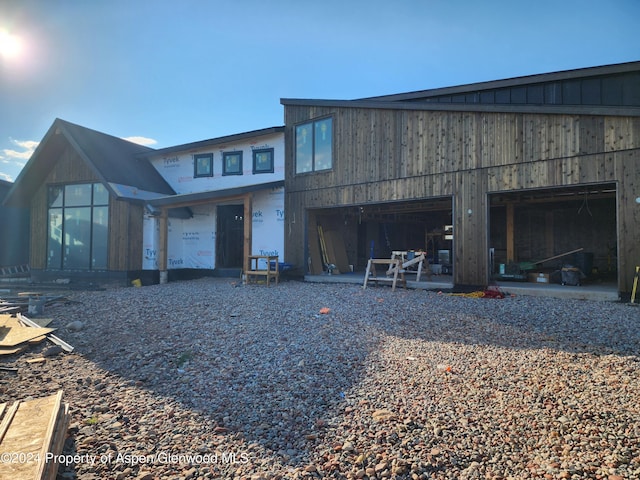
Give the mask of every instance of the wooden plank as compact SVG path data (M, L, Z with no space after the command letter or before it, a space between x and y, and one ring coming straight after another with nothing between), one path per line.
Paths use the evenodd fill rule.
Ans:
M68 406L62 403L63 393L60 389L55 395L33 400L15 402L3 420L0 426L0 455L14 452L21 455L19 461L0 463L0 478L20 480L32 479L41 480L54 480L57 470L57 465L52 462L46 463L47 453L57 455L61 453L68 420Z
M334 230L324 231L325 243L330 262L336 265L338 269L341 273L349 272L349 264L344 241L341 234Z
M24 343L23 344L13 347L0 347L0 355L10 355L20 353L24 351L28 348L28 344Z
M577 253L584 250L584 248L580 248L574 250L550 257L539 261L533 262L536 265L538 265L546 262L552 260L564 257L571 254L576 253Z
M0 447L5 435L8 430L11 423L19 406L19 402L14 402L7 412L7 413L2 420L0 424Z
M56 427L60 420L59 418L62 412L61 410L62 404L62 390L59 390L55 396L53 405L44 436L40 453L40 460L37 473L35 478L43 479L45 471L47 468L48 462L44 461L48 452L49 452L55 441L55 437Z
M37 327L26 327L22 325L18 319L7 315L0 315L0 347L14 347L22 343L47 334L52 332L56 329Z

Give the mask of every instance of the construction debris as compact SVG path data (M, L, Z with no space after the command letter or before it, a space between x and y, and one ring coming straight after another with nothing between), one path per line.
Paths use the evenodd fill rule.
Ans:
M8 314L0 314L0 357L5 356L18 354L23 352L32 345L36 345L46 340L48 340L55 344L43 350L42 355L44 357L57 355L63 352L71 353L75 348L51 333L56 329L41 326L50 324L51 319L38 319L38 323L19 313L15 317Z
M18 480L52 480L56 478L58 467L57 459L61 456L70 416L68 404L62 402L63 391L59 390L55 395L38 399L25 401L16 401L7 409L5 404L0 404L0 456L3 460L0 464L0 478Z
M22 348L28 346L29 342L44 336L54 331L56 329L48 328L43 328L34 323L35 327L31 326L25 326L19 319L6 314L0 314L0 355L17 353Z

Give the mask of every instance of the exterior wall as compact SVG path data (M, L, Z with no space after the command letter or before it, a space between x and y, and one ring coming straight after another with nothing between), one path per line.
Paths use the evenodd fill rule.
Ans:
M47 250L48 221L47 202L48 186L52 184L60 184L82 182L95 182L99 181L87 165L71 147L67 147L61 155L44 182L36 192L31 202L31 236L30 265L32 269L45 270L47 262ZM142 247L142 239L141 235L142 225L142 207L128 202L115 201L111 197L109 209L109 239L108 270L124 272L132 270L139 270L141 266L139 251Z
M0 235L0 266L12 266L25 265L29 263L29 208L23 208L1 206L1 204L12 185L10 182L0 181L0 224L3 226L3 231Z
M169 218L168 223L168 252L167 265L169 270L185 268L192 269L216 269L216 203L191 207L194 217L190 219ZM252 255L283 255L284 247L284 188L255 191L253 198L252 239ZM142 268L148 270L158 270L157 253L159 249L159 223L156 217L145 215L144 219L143 236Z
M242 141L151 157L151 163L178 194L209 192L267 183L284 179L284 133L279 133ZM190 207L194 215L191 219L168 218L167 269L216 269L216 211L217 203L213 199L211 203ZM265 254L284 255L284 188L259 190L253 193L252 206L253 212L251 253L257 255ZM157 253L159 249L159 227L156 217L145 216L143 247L141 257L144 269L158 269ZM253 149L274 148L274 172L253 174ZM223 152L243 151L243 175L223 175ZM213 177L194 177L194 154L213 153ZM218 201L224 203L224 198Z
M252 241L252 255L275 255L279 256L279 261L284 261L284 212L285 188L274 188L267 190L263 190L256 192L253 198ZM267 267L264 265L257 265L260 267Z
M150 159L151 163L177 193L182 194L221 190L225 189L276 181L284 179L284 135L281 133L277 135L268 135L245 141L211 146L198 149L155 156ZM253 149L274 148L274 173L252 174ZM232 152L235 151L243 151L243 175L222 175L222 156L224 152ZM213 153L213 177L194 177L194 154Z
M194 216L190 219L168 218L168 252L167 265L169 270L185 268L200 269L215 269L216 239L216 205L202 205L195 207L191 207Z
M443 197L453 197L454 247L454 280L455 284L482 285L488 282L488 194L525 189L572 186L615 181L618 186L618 238L619 284L621 291L630 291L634 265L640 260L640 246L636 240L640 234L640 211L634 200L640 193L640 172L638 161L640 145L640 118L550 114L467 112L351 108L285 105L285 113L287 217L285 244L288 262L304 265L304 246L298 239L305 238L304 221L307 209ZM294 161L294 125L324 115L333 115L333 170L296 176Z

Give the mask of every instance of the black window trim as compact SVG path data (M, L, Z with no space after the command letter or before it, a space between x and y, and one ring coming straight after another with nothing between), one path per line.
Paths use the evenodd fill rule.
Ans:
M274 173L275 153L274 148L261 148L252 150L252 157L253 161L252 172L253 174ZM257 167L256 158L257 154L265 153L270 151L271 157L271 165L269 169L262 169L258 170Z
M304 175L325 173L333 171L334 167L334 115L325 115L320 117L311 118L293 125L294 137L294 146L293 150L294 158L294 175ZM315 170L315 123L329 119L331 119L332 130L331 145L331 167L327 169ZM305 172L297 172L297 149L296 145L297 141L296 132L297 128L303 125L311 125L312 139L313 144L312 149L312 170Z
M234 151L228 151L222 153L222 175L225 176L239 175L243 175L243 150L236 150ZM227 172L227 165L226 158L232 156L236 155L240 156L239 157L239 170L236 172Z
M212 177L214 176L213 161L213 153L202 153L200 154L194 154L194 178ZM209 173L200 173L198 170L198 159L209 159Z

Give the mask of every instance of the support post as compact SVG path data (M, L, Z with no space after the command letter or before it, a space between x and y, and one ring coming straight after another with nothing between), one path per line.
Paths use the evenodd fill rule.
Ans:
M513 262L515 259L515 251L514 228L514 206L511 202L506 205L506 238L507 260L507 264Z
M249 257L252 253L252 194L249 193L245 195L243 204L244 208L243 219L244 217L244 227L243 264L243 274L248 271L250 267L249 262Z
M168 270L167 266L168 246L168 209L163 208L159 217L159 248L158 257L159 279L159 284L164 284L168 282Z

